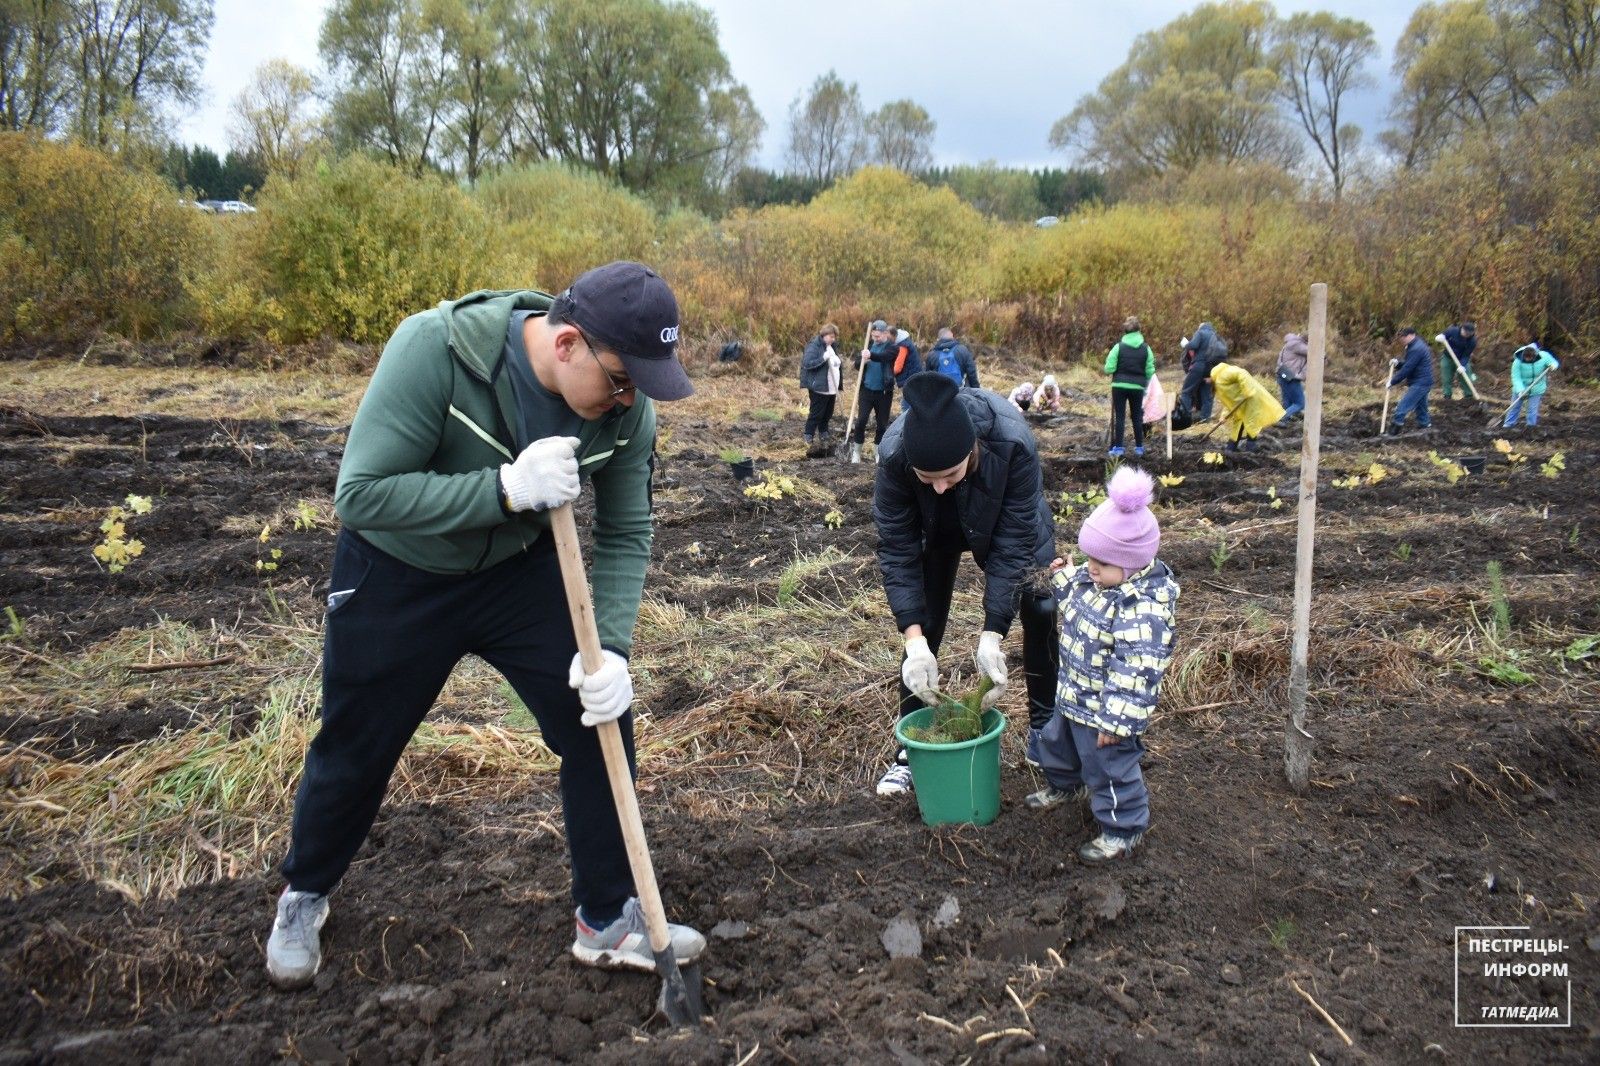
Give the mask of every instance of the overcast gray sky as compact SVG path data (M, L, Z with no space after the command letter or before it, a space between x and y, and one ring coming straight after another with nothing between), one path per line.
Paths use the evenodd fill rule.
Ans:
M1124 60L1136 34L1162 25L1197 4L1180 0L986 0L699 0L716 14L722 44L737 78L748 87L767 124L760 162L780 168L786 143L788 108L797 95L829 67L858 84L868 110L892 99L909 98L924 106L936 121L935 160L944 165L992 159L1015 166L1066 165L1067 158L1047 147L1049 127ZM206 98L199 109L179 121L179 139L226 149L228 106L260 62L280 56L315 71L320 66L315 45L327 0L215 0L216 23L205 70ZM1280 13L1319 8L1362 19L1374 28L1383 56L1371 69L1381 86L1356 101L1352 119L1375 136L1388 100L1388 72L1393 47L1415 5L1409 0L1332 0L1326 3L1279 2Z

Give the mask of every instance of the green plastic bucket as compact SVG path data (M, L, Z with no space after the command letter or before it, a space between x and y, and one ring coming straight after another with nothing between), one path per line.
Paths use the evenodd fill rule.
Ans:
M984 734L976 739L954 744L932 744L909 739L904 728L927 729L935 712L927 707L905 716L896 726L895 735L906 751L922 821L931 826L949 823L989 824L996 818L1000 807L1000 738L1006 723L1005 716L995 709L986 710L983 718Z

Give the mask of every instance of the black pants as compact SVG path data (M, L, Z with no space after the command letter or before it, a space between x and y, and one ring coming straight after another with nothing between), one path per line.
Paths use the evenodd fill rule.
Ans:
M295 804L291 845L282 872L295 890L326 893L340 881L370 829L399 757L461 657L472 652L499 670L536 718L546 743L561 760L559 775L575 902L596 922L612 918L635 890L596 731L581 724L579 698L566 680L576 645L552 537L544 537L531 549L476 575L437 575L403 564L346 529L337 539L324 643L322 728L309 747ZM633 742L631 713L618 720L632 770Z
M1188 404L1196 420L1205 420L1210 418L1213 404L1213 391L1208 379L1212 368L1197 360L1186 373L1181 386L1180 395Z
M804 432L805 439L809 442L818 435L825 436L829 434L836 400L836 394L826 394L809 389L810 405Z
M1023 636L1023 668L1028 697L1030 726L1040 728L1049 721L1055 709L1059 652L1054 596L1023 590L1019 612ZM923 578L927 609L927 623L922 628L930 650L937 654L946 628L959 563L965 552L928 552L923 559ZM908 690L902 678L899 685L899 718L920 709L924 704Z
M852 435L853 443L862 444L865 440L867 414L874 413L876 417L874 436L874 443L880 443L890 420L893 395L893 389L879 390L869 389L863 386L858 393L856 420Z
M1112 445L1118 447L1123 445L1125 427L1124 416L1132 423L1135 447L1142 447L1144 438L1143 406L1145 395L1145 390L1112 387Z

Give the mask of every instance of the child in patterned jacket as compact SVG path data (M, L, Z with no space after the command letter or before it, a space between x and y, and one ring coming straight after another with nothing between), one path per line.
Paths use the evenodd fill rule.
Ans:
M1141 775L1142 739L1158 697L1161 680L1173 652L1175 612L1180 589L1171 569L1156 558L1161 530L1150 508L1154 486L1148 473L1122 465L1108 483L1108 498L1085 520L1077 543L1088 559L1084 565L1055 567L1052 582L1058 604L1061 629L1056 711L1040 737L1039 763L1049 785L1026 798L1028 808L1044 810L1070 800L1087 801L1100 832L1077 850L1081 860L1094 866L1130 856L1140 845L1148 825L1148 794Z

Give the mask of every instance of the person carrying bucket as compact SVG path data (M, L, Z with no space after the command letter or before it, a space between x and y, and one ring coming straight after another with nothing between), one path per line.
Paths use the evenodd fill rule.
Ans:
M1061 623L1056 707L1039 739L1039 761L1048 785L1024 799L1030 809L1047 810L1071 801L1088 802L1098 833L1078 849L1079 860L1094 866L1126 858L1139 848L1149 824L1148 795L1142 776L1143 736L1157 702L1160 685L1175 644L1175 615L1180 589L1171 569L1158 559L1160 525L1150 508L1154 482L1145 471L1122 465L1107 484L1108 498L1084 521L1077 544L1087 558L1081 566L1054 559L1052 583Z
M982 707L992 707L1006 690L1008 671L1002 640L1020 611L1023 632L1023 662L1030 718L1029 756L1035 753L1038 734L1055 707L1056 653L1053 600L1046 589L1033 589L1032 574L1044 575L1054 555L1054 522L1043 488L1037 448L1032 431L1011 403L991 391L958 388L952 378L931 370L911 377L905 387L908 409L884 435L871 508L879 537L877 555L888 604L904 640L897 714L901 717L938 702L940 685L937 655L944 636L960 560L968 552L984 572L983 623L974 658L979 673L994 683ZM890 796L911 792L911 772L902 749L877 784L877 795Z

